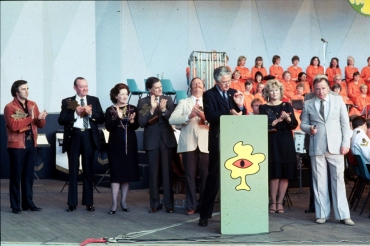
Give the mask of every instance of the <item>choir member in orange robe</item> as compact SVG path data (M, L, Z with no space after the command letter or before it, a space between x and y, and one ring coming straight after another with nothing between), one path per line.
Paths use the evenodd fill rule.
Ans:
M225 64L226 68L231 72L232 72L232 70L230 66L228 66L229 57L226 55L225 59L226 57Z
M291 76L291 80L295 82L299 81L298 80L298 74L302 72L302 68L298 67L298 64L300 60L298 56L297 57L296 55L292 57L292 63L293 65L288 68L289 73L290 71Z
M351 101L348 97L341 94L341 91L343 87L339 83L335 83L331 88L332 91L336 93L341 95L342 98L344 103L346 104L347 110L349 115L353 115L356 114L357 111L355 110L353 101ZM345 85L345 81L341 83L343 84L344 83Z
M298 81L296 82L301 83L304 85L303 95L304 95L311 92L310 84L308 83L306 79L307 79L307 76L305 72L300 72L298 75Z
M281 66L279 66L281 60L280 56L276 55L274 55L272 59L273 66L272 64L269 69L269 74L276 77L274 78L277 79L280 81L282 81L283 69Z
M238 91L243 92L245 91L245 81L244 83L242 79L240 79L240 72L236 70L232 75L232 82L230 86L230 88L232 88L236 90L240 90Z
M257 87L259 83L264 83L265 85L266 81L261 80L263 79L263 77L262 73L258 71L258 72L255 73L253 86L252 91L254 95L257 91Z
M254 94L254 98L259 98L262 102L262 104L266 104L268 102L264 99L263 94L263 90L265 86L265 84L261 83L259 83L257 87L257 92Z
M352 56L348 56L347 59L347 66L345 68L345 75L346 83L349 84L349 82L353 80L353 75L357 70L358 72L358 68L354 67L354 63L355 61L353 57Z
M248 114L250 115L258 115L259 113L259 106L264 103L258 98L254 98L251 103L252 111L252 112Z
M295 94L292 98L292 100L300 100L304 101L304 93L303 95L304 89L304 84L299 82L296 85L296 89ZM300 125L301 123L300 118L302 111L303 110L298 110L294 109L294 114L297 120L298 124L297 128L294 130L300 130Z
M370 57L368 57L367 62L368 62L368 66L366 66L362 69L361 73L361 76L363 80L369 88L370 86ZM370 95L370 90L368 90L368 95Z
M253 111L251 104L252 100L254 99L254 95L252 93L253 81L249 79L245 82L244 100L244 105L246 108L248 113L254 112Z
M354 99L354 103L357 107L356 106L357 114L360 116L364 108L368 105L370 105L370 96L367 95L368 90L368 86L365 84L361 84L360 87L361 94Z
M237 70L240 72L241 78L245 84L246 79L248 79L252 78L251 75L250 71L246 66L245 68L246 61L246 57L244 56L239 56L237 63L237 67L234 69Z
M282 83L284 87L284 93L283 98L285 98L289 99L289 102L292 99L295 93L295 89L296 85L292 80L291 82L291 75L289 71L285 71L283 74L283 79Z
M334 76L336 75L338 75L342 76L342 73L340 68L339 67L339 59L335 57L331 59L330 65L326 70L326 74L328 78L331 87L334 83Z
M332 86L336 84L339 84L341 88L341 90L339 94L344 97L348 97L348 94L347 85L344 79L342 81L341 76L342 75L335 75L334 78L334 84Z
M267 76L267 72L265 68L263 66L263 58L261 56L257 56L255 59L255 64L253 68L252 66L251 74L252 78L255 78L256 71L257 72L263 73L262 74L263 77Z
M348 89L348 96L350 99L350 100L354 101L354 100L357 96L361 94L360 87L361 83L362 84L360 80L360 75L358 71L355 71L353 75L353 81L349 82Z
M309 81L310 87L312 87L312 83L316 75L320 74L324 74L324 69L321 65L320 67L320 59L316 56L315 56L311 58L310 64L307 68L306 70L307 78L308 83Z
M186 70L186 75L189 81L190 81L190 67L187 67ZM193 71L193 77L196 77L196 69L194 66Z
M295 93L292 98L291 100L297 100L301 99L304 100L304 84L300 82L299 81L296 85Z

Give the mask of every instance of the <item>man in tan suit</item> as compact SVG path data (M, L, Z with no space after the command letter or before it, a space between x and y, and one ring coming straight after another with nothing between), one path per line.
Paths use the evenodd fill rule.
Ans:
M350 143L350 129L347 111L344 102L340 97L331 95L327 78L323 77L316 77L313 82L315 97L309 100L305 101L301 117L301 129L305 132L310 135L309 154L311 158L311 162L313 181L313 187L315 199L316 223L321 224L325 223L330 216L330 203L328 187L328 168L330 169L330 173L332 196L332 202L335 219L346 225L354 225L354 223L350 218L350 214L346 197L346 192L344 180L344 155L349 151Z
M208 174L208 165L209 161L208 152L208 134L209 128L203 110L203 102L202 98L204 90L204 83L200 78L194 77L190 83L191 95L188 99L181 100L169 119L169 123L172 125L181 125L181 131L178 143L177 152L182 154L186 180L186 214L189 215L194 214L197 209L196 184L195 181L197 172L200 178L199 205L202 203L202 194L204 190L206 178Z

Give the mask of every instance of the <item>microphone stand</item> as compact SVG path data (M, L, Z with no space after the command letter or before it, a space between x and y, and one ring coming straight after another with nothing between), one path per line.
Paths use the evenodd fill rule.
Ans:
M327 45L327 41L324 41L322 38L323 44L323 58L324 64L323 69L324 67L324 72L325 74L326 62L326 55Z

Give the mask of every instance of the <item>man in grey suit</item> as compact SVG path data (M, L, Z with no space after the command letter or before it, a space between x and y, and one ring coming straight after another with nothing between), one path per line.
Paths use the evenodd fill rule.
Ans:
M330 203L328 187L327 164L329 164L333 206L335 218L346 225L354 225L354 223L350 218L350 213L346 197L346 193L344 179L344 155L349 151L350 143L350 129L347 111L342 98L329 94L329 83L326 77L318 77L313 81L315 97L309 100L305 101L301 117L301 129L305 132L310 135L309 153L311 158L312 173L313 179L313 186L315 197L316 223L323 224L330 216Z
M162 95L162 85L159 79L154 77L149 77L146 81L146 87L151 95L139 100L137 108L139 112L138 116L139 126L144 128L144 137L143 142L147 157L149 166L149 176L150 208L149 213L154 213L162 208L159 195L159 177L162 176L163 196L164 204L168 213L174 213L174 202L172 186L172 157L174 149L177 144L174 134L174 130L169 123L168 120L174 109L174 105L171 97Z
M199 205L201 205L203 193L208 172L208 165L209 161L208 150L208 134L209 128L203 110L203 101L202 97L205 90L204 82L200 78L196 77L192 79L190 85L191 95L188 99L180 100L169 120L171 125L181 125L181 131L178 144L177 152L182 154L183 163L185 171L186 187L186 215L193 215L197 209L196 182L195 182L197 172L200 178Z

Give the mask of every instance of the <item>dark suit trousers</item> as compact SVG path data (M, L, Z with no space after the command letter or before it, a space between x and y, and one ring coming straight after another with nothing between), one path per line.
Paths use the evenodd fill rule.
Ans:
M33 200L33 189L32 191L34 176L34 167L36 162L37 156L37 148L34 147L34 140L25 140L26 149L12 148L8 148L8 153L10 161L10 177L9 192L11 207L13 209L20 209L20 192L22 189L22 208L30 208L35 207Z
M198 147L196 150L182 153L183 163L185 171L186 185L186 208L188 211L193 210L197 210L196 184L195 179L196 181L196 175L198 174L200 178L199 201L199 206L200 208L203 198L203 193L205 186L206 180L208 173L208 169L209 157L208 153L201 153Z
M79 131L81 130L73 130L70 149L67 151L69 164L69 181L68 206L78 206L78 189L77 185L78 181L79 163L80 154L82 158L83 184L82 205L86 205L89 206L94 204L93 199L93 164L95 149L91 130Z
M173 149L166 146L161 138L160 143L158 148L154 150L146 150L149 166L149 182L150 204L150 208L156 208L160 205L159 188L159 183L160 171L161 171L163 191L163 202L166 208L174 208L174 201L172 183L172 161Z
M203 199L202 204L200 208L200 217L203 218L211 218L212 216L215 200L220 187L220 152L210 152L209 155L209 163L208 174L205 187Z

